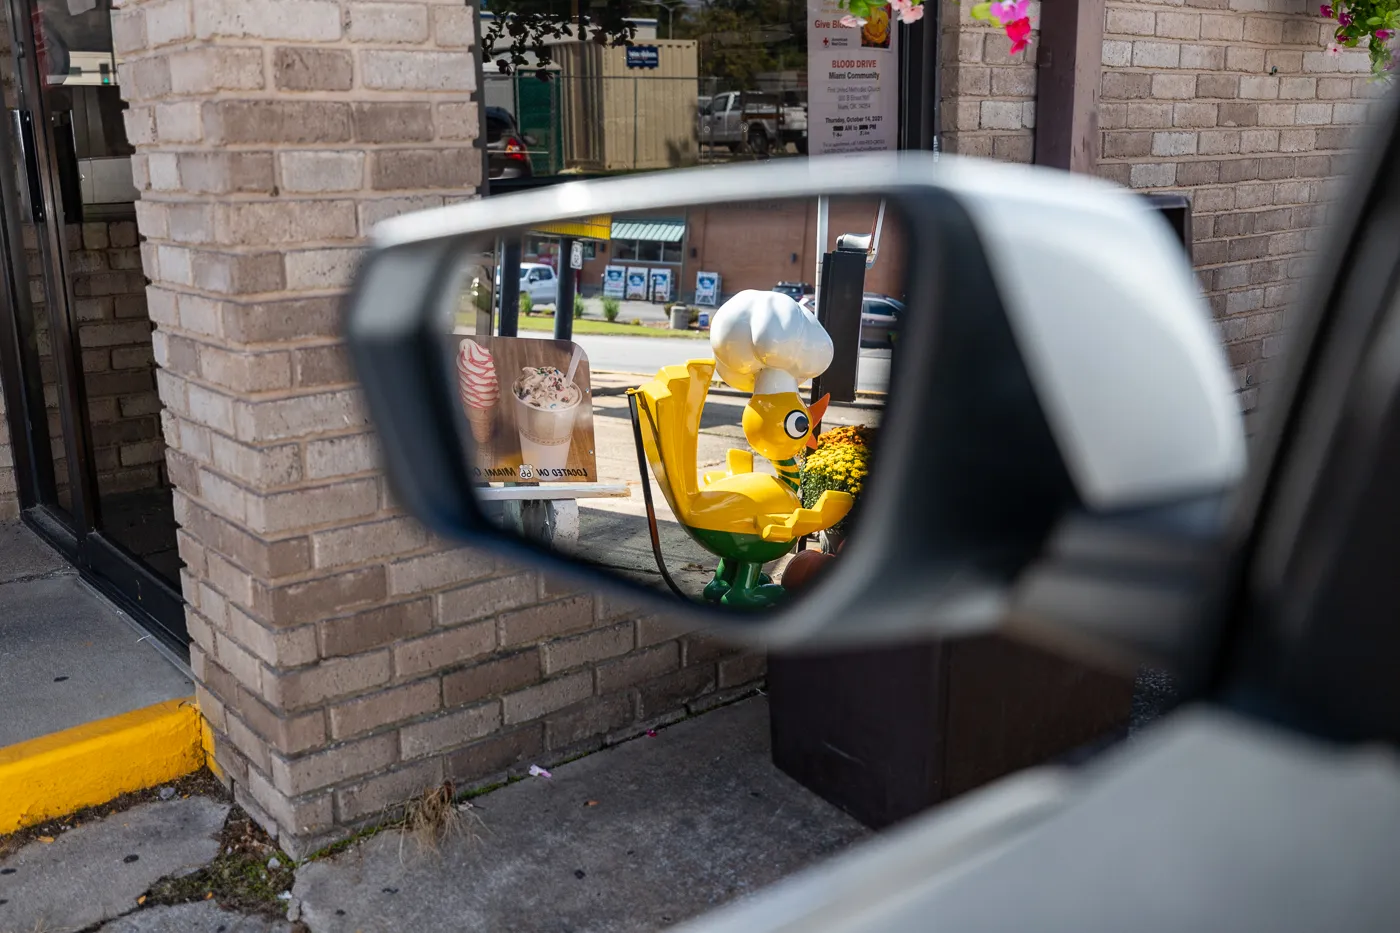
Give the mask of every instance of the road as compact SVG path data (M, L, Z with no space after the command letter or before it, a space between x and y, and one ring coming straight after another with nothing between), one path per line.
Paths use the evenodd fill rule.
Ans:
M683 338L577 335L574 341L584 348L592 370L648 374L655 372L661 367L711 355L707 341ZM858 389L864 391L885 391L888 387L891 351L886 349L861 349L858 376ZM521 331L522 336L550 338L549 332Z

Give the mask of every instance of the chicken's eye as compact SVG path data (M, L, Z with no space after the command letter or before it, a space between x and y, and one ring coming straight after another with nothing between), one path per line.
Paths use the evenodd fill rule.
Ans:
M809 420L807 414L800 410L792 410L785 416L783 424L785 432L793 439L799 439L805 437L809 428Z

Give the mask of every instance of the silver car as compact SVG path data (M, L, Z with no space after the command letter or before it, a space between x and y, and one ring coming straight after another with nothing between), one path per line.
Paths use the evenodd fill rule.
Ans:
M903 302L889 296L876 293L864 293L862 301L861 330L861 346L866 347L893 347L905 308ZM802 307L815 312L814 295L805 293L798 302Z

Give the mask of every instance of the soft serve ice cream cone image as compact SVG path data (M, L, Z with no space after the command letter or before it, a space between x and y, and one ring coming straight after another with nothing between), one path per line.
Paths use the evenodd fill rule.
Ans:
M474 340L466 339L461 342L457 359L460 396L472 431L473 439L480 449L479 459L489 462L500 389L493 354Z
M589 365L583 348L569 341L476 334L470 336L453 334L449 346L456 359L460 403L470 425L473 441L472 475L476 481L490 483L576 482L593 483L598 481Z

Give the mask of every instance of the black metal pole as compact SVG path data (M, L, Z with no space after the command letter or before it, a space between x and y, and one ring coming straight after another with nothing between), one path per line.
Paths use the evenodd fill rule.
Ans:
M499 336L517 337L519 312L519 288L522 247L519 238L512 238L505 242L502 250L501 277L499 292L500 303Z
M572 340L573 313L575 290L575 274L571 264L572 248L575 241L573 237L562 237L559 244L559 264L557 298L554 323L554 336L556 340Z

